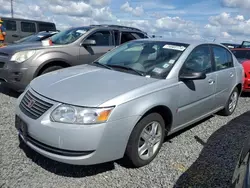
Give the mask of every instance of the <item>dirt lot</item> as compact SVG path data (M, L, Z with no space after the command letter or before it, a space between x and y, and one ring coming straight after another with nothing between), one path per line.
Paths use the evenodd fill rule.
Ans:
M4 89L1 89L0 98L0 175L0 188L11 187L11 188L26 187L38 188L41 187L59 187L63 188L70 187L91 187L95 188L114 187L148 187L152 188L157 187L220 187L220 188L227 187L232 177L234 167L241 147L247 135L250 135L250 111L250 102L250 96L244 96L240 98L237 109L233 115L229 117L223 117L216 115L207 119L188 129L166 139L158 156L150 165L137 169L128 169L121 160L105 164L90 166L73 166L60 163L53 161L42 156L31 150L24 145L19 143L17 133L14 127L14 110L16 99L16 94L10 93Z

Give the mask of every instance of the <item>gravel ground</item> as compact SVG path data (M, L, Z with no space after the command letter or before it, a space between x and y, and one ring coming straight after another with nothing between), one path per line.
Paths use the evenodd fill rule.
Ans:
M31 150L24 145L19 143L16 131L14 127L14 106L16 99L15 97L0 93L0 184L0 188L5 188L32 187L30 188L51 187L69 188L78 187L102 188L109 187L143 187L147 188L162 187L227 187L232 177L234 167L240 150L246 136L250 131L250 112L246 112L250 109L250 97L246 96L240 98L237 109L233 115L229 117L223 117L216 115L201 122L189 129L168 138L160 151L157 158L150 165L137 169L130 169L126 167L122 161L118 161L104 164L86 167L73 166L60 163L47 159Z

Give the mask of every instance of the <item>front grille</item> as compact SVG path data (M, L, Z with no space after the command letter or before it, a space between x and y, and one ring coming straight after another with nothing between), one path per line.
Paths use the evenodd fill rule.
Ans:
M8 57L8 54L6 53L0 52L0 56Z
M0 62L0 68L3 68L5 63L4 62Z
M53 104L51 104L40 99L35 96L29 91L27 91L22 100L19 106L22 112L28 116L29 117L33 119L37 119L45 113L48 109L52 107Z

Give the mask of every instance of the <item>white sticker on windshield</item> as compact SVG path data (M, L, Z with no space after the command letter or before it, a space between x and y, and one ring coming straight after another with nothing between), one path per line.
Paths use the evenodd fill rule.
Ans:
M172 64L176 61L174 59L170 59L168 63L171 64Z
M42 38L44 36L39 35L36 37Z
M163 48L168 49L176 50L180 51L184 51L186 48L183 46L172 45L166 44L168 45L164 45Z
M167 63L166 62L163 66L163 68L165 68L169 67L169 64Z
M83 34L87 32L84 30L77 30L76 32Z
M163 69L159 68L158 69L157 67L153 69L153 72L160 74L164 71Z

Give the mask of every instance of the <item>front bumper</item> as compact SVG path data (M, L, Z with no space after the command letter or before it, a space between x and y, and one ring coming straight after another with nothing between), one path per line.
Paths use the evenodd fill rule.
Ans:
M51 159L65 163L77 165L89 165L113 161L123 157L132 128L140 117L134 116L114 121L92 125L76 125L51 122L49 115L60 103L49 100L37 94L33 91L30 91L37 97L48 102L53 103L53 105L46 113L36 120L30 118L22 112L18 105L16 108L16 115L22 119L27 125L27 135L23 135L23 133L19 131L20 136L29 147L41 154ZM18 99L17 104L19 104L24 94L24 92Z
M25 63L17 64L13 62L9 61L6 57L5 59L1 58L0 61L0 82L2 82L8 87L17 91L23 91L33 78L35 72L37 68L38 67L25 66Z

